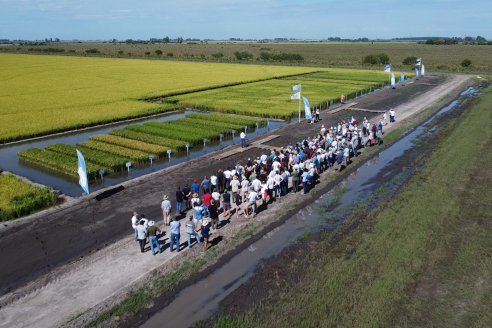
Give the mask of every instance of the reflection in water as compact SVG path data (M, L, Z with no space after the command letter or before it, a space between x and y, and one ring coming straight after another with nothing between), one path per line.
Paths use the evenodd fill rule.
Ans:
M256 250L258 247L257 248L256 243L251 244L248 248L248 250L252 252L256 251Z

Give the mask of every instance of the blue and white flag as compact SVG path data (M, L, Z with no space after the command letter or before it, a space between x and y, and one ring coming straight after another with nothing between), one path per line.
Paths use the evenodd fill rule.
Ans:
M420 67L421 63L421 58L417 58L419 59L416 59L416 61L415 65L419 65Z
M388 64L384 66L384 72L390 72L391 70L391 64Z
M82 154L79 150L75 150L77 151L78 161L78 172L80 179L79 178L79 183L82 188L85 192L87 194L89 194L88 183L87 175L86 171L86 167L84 158Z
M297 85L296 85L292 87L291 86L291 90L292 92L296 91L300 91L301 85L299 84Z
M421 76L424 76L425 74L425 67L422 63L421 68Z
M395 77L394 73L391 73L391 86L394 87L396 83L395 81Z
M310 120L312 119L312 115L309 103L307 98L305 97L303 97L303 100L305 108L305 118Z
M415 68L415 75L418 79L419 75L419 69L417 68Z
M296 99L300 99L300 92L296 92L298 93L292 94L290 95L291 99L292 100Z
M400 72L400 82L404 82L405 80L405 76L403 72Z

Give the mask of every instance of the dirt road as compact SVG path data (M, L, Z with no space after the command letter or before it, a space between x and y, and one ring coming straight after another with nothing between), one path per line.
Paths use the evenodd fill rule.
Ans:
M130 236L133 232L130 226L131 212L145 213L148 218L161 222L160 201L163 193L174 195L175 187L183 185L221 168L234 165L261 154L261 150L253 149L219 162L211 159L210 155L153 174L128 183L117 194L98 200L87 200L54 213L41 215L35 220L27 220L4 232L0 240L4 252L0 256L2 271L0 275L3 296L0 300L0 326L31 327L49 327L58 326L117 293L141 278L148 272L162 265L177 255L168 251L168 233L161 240L161 244L165 243L165 253L153 257L150 253L140 254L137 246ZM398 122L435 103L444 96L460 89L469 77L454 76L435 88L429 84L437 83L439 79L425 79L426 84L418 82L395 90L387 89L356 100L361 108L375 109L396 107ZM296 141L319 130L319 125L304 124L299 127L295 122L274 132L282 136L274 141L280 145L287 145L289 141ZM333 115L322 113L321 117L326 124L332 124L349 115L353 115L360 120L368 114L364 112L346 111ZM219 231L224 234L234 226L234 220ZM427 92L402 105L397 105L425 91ZM185 250L184 254L198 250Z

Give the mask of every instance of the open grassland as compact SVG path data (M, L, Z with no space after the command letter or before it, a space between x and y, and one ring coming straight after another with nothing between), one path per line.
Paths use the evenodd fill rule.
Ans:
M287 119L298 114L299 106L299 100L290 100L290 87L300 83L302 88L302 95L308 99L312 107L320 104L321 108L326 108L329 101L338 101L341 94L349 95L352 99L357 91L360 96L362 89L366 93L375 88L381 87L381 83L388 83L388 74L381 71L371 71L331 69L324 72L306 75L299 77L293 77L257 82L248 84L198 92L190 94L164 98L164 102L176 103L180 106L238 114L254 115L264 117L271 117ZM395 72L395 79L400 79L400 73ZM411 73L406 73L409 77L414 75Z
M178 104L158 104L136 100L151 97L171 95L243 83L312 72L320 69L293 67L267 66L255 65L250 66L226 64L110 59L106 58L91 58L0 54L0 116L2 124L0 131L0 142L10 141L108 122L158 113L181 108Z
M492 322L491 274L492 270L492 208L489 204L492 196L492 172L489 164L492 159L492 118L490 110L492 103L492 89L488 89L462 116L451 120L443 129L432 156L423 169L416 174L402 192L387 205L368 214L366 219L338 243L334 243L334 234L321 234L314 249L299 248L303 259L294 265L302 275L297 283L289 283L289 277L284 275L276 278L284 287L279 301L260 300L248 314L236 318L224 317L219 319L214 328L233 327L473 327L489 327ZM343 229L349 228L353 221L347 223Z
M151 122L140 125L130 125L124 129L110 131L110 135L98 135L90 137L89 141L79 143L75 146L64 144L57 144L47 145L44 149L32 148L18 152L20 158L78 178L76 148L84 155L89 180L97 178L99 170L103 169L108 173L124 170L126 162L139 163L145 163L150 161L149 156L153 154L155 158L166 156L168 148L174 151L183 150L188 142L191 146L202 144L204 139L212 140L219 139L220 134L231 134L233 129L239 131L246 126L256 126L256 122L263 125L266 120L249 117L211 114L190 114L185 118L168 122Z
M36 187L10 174L0 174L0 221L6 221L30 214L35 211L40 209L54 205L57 201L58 197L47 188Z
M252 54L252 59L245 62L288 65L300 65L378 69L382 67L363 65L363 59L366 55L385 53L389 56L392 66L397 69L405 67L402 63L405 58L411 56L421 58L429 73L437 71L468 72L492 72L492 45L427 45L414 42L359 42L355 43L339 42L257 43L216 42L189 44L185 43L181 44L138 44L91 42L77 43L70 42L66 43L50 43L49 48L65 49L64 54L70 55L83 56L87 55L85 51L92 48L97 48L100 52L100 56L131 58L174 59L192 61L207 61L238 62L234 52L247 52ZM261 53L276 54L292 53L302 55L304 61L263 61L260 57ZM28 48L47 48L47 46L16 46L10 47L2 47L11 53L31 53ZM467 68L463 68L459 65L464 58L469 58L473 64ZM155 50L161 50L163 55L156 55Z

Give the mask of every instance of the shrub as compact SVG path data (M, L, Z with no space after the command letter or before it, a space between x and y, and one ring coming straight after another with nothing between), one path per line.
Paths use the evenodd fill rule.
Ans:
M372 55L368 55L364 58L363 63L364 64L376 65L377 64L384 64L382 65L388 64L390 60L388 55L384 53L379 53L381 54Z
M100 53L100 52L99 50L95 48L92 48L85 51L87 53Z
M168 52L167 55L169 57L173 57L173 53L172 52Z
M408 56L410 57L406 57L403 61L402 64L405 65L414 65L416 61L417 57L412 56Z
M146 53L145 51L145 55L150 55L150 52L147 51Z
M461 62L461 66L464 67L469 67L471 64L471 60L470 60L467 58L466 58Z
M217 53L215 53L211 55L213 58L219 59L224 57L223 53L219 52Z
M158 49L159 50L155 50L155 54L158 55L162 55L163 51L162 53L162 50Z
M252 54L248 52L241 52L237 51L233 53L237 59L238 60L248 60L253 58L253 54Z
M118 53L119 55L123 55L124 51L123 50L119 50Z

